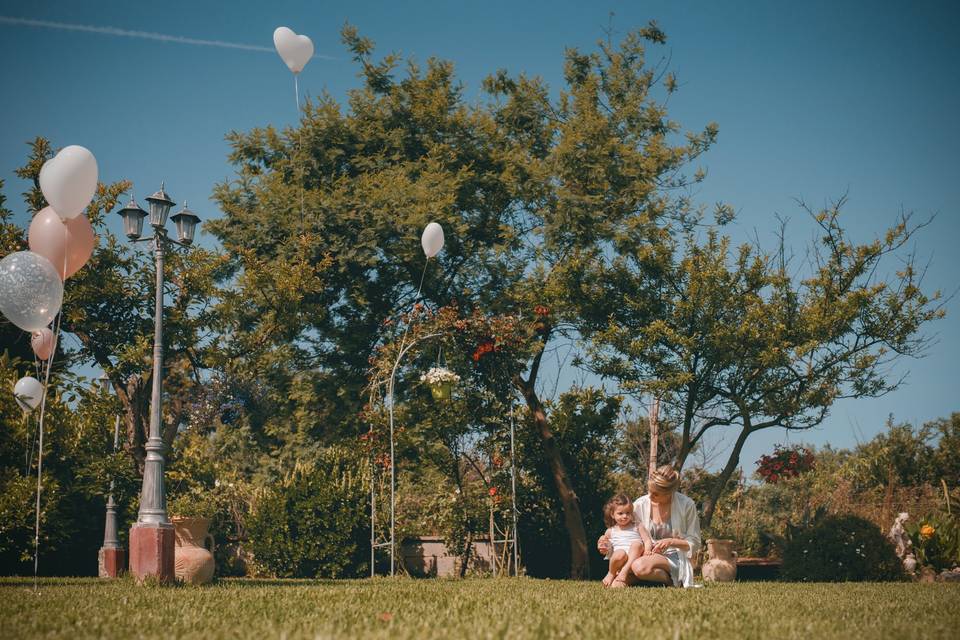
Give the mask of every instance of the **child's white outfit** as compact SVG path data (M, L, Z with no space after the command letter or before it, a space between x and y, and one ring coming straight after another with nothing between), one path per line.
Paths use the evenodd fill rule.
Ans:
M633 524L630 529L622 529L617 525L609 528L608 533L608 537L613 551L621 550L628 553L631 545L636 542L640 542L642 545L643 540L637 529L637 525Z

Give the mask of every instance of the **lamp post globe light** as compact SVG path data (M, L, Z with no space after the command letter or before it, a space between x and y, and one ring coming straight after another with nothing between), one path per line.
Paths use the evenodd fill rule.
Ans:
M109 497L106 506L104 537L103 543L98 555L98 573L100 578L117 578L126 570L126 558L125 551L118 539L118 534L116 504L114 500L114 481L111 477ZM105 395L110 392L110 379L105 373L96 379L100 392ZM117 451L119 443L119 431L120 415L115 415L113 453Z
M132 197L129 203L117 213L122 217L125 234L132 242L152 241L156 272L153 369L149 436L145 446L146 454L140 500L140 508L137 521L131 528L129 546L130 573L139 581L153 576L160 582L172 582L174 578L174 529L167 516L164 482L164 444L161 436L162 360L163 336L163 284L164 252L168 247L192 245L199 217L185 207L172 217L177 231L177 240L168 237L165 225L170 210L175 204L161 185L160 190L147 198L149 213L141 208ZM141 238L144 218L148 218L154 233L151 237Z

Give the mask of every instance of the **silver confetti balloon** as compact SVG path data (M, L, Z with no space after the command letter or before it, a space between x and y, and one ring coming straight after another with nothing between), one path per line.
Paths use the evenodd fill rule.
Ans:
M30 251L20 251L8 255L0 261L0 312L15 325L28 332L36 331L49 325L61 308L63 293L63 283L57 271L47 258Z

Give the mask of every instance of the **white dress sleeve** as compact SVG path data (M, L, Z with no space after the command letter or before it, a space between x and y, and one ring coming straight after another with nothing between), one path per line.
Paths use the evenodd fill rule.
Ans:
M683 522L682 523L682 537L688 542L689 547L686 551L687 558L693 558L701 546L701 535L700 524L695 502L688 497L684 496L685 500L682 501Z

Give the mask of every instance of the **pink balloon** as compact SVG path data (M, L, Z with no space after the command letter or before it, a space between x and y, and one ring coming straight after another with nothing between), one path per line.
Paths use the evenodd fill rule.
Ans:
M55 336L50 328L44 328L37 331L33 332L31 340L31 345L34 352L39 359L45 361L51 356L54 351L56 345Z
M43 256L49 260L64 280L71 276L84 266L91 256L96 243L96 237L93 229L85 215L80 215L63 221L52 207L48 206L37 213L31 222L28 233L28 240L31 251Z

